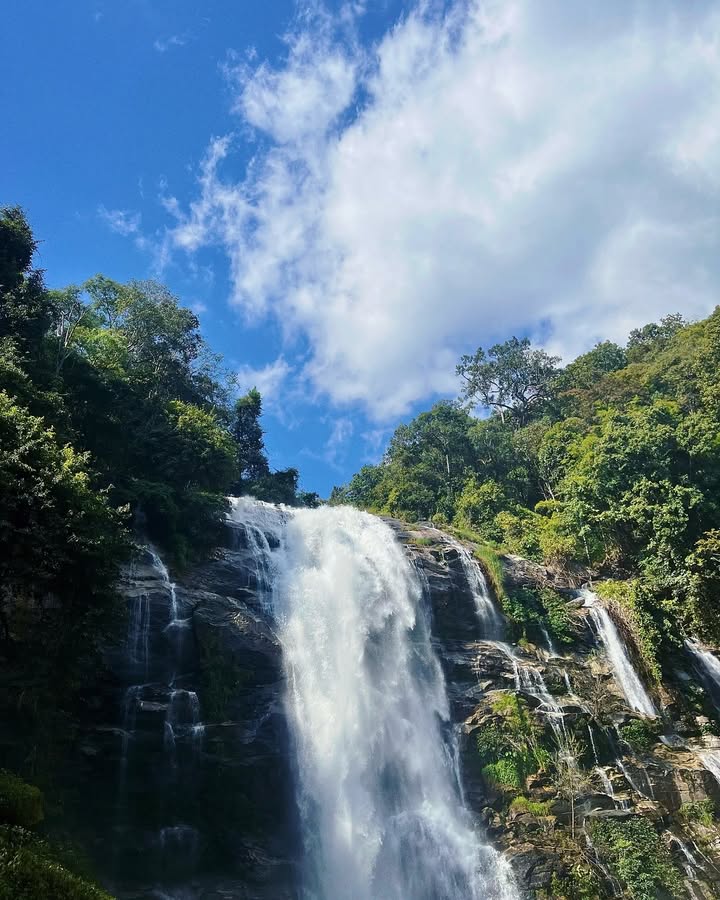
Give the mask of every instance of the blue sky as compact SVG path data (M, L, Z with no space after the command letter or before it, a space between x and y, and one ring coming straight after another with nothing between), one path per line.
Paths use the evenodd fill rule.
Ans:
M380 453L395 424L457 389L453 373L459 354L517 333L528 334L568 359L605 337L622 341L631 328L676 310L695 318L717 303L720 272L720 12L716 3L536 0L351 0L347 2L136 0L78 0L56 3L28 0L7 7L0 42L3 139L0 143L0 202L24 205L41 242L39 260L52 287L80 281L99 271L115 278L158 277L199 313L205 336L250 387L254 382L265 392L267 441L274 466L298 465L304 487L324 493Z

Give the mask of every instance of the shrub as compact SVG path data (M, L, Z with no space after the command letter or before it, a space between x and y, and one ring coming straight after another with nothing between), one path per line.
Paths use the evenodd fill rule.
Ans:
M538 893L538 897L546 897L555 900L595 900L602 896L601 885L596 873L586 865L576 864L561 877L557 873L553 873L549 892Z
M486 726L477 733L476 740L477 749L482 762L487 763L495 761L511 749L504 731L498 725L492 724Z
M524 785L526 774L522 771L516 759L512 757L508 757L486 765L482 769L483 775L489 782L502 790L520 790Z
M709 799L698 801L694 801L682 804L678 812L679 817L686 822L691 823L697 823L710 828L714 823L716 813L716 809L714 801Z
M528 776L549 766L551 759L549 752L539 744L538 738L542 731L529 713L523 700L512 693L503 693L493 698L492 711L500 720L484 727L477 735L476 740L484 777L501 790L518 790L523 787Z
M37 787L28 784L12 773L1 771L0 776L0 822L27 828L37 825L44 817L44 808L43 795Z
M635 751L641 753L649 753L657 741L658 728L657 724L643 720L634 720L620 729L620 737Z
M0 830L0 900L69 900L113 900L108 894L91 883L72 873L61 864L50 846L22 828L18 827L2 826Z
M504 569L499 553L487 544L482 544L474 548L474 556L478 561L494 592L497 598L501 603L505 596Z
M551 635L563 644L571 644L575 638L571 616L566 602L562 596L549 587L522 587L505 594L503 601L503 609L508 618L524 630L529 624L536 624L546 628Z
M607 860L616 875L625 884L628 896L634 900L654 900L663 893L675 898L683 897L681 875L673 864L668 850L660 839L652 824L645 818L637 816L622 822L610 820L597 821L590 826L590 837L598 853Z
M547 801L534 801L527 797L523 796L518 796L511 801L509 811L521 814L525 813L534 816L539 817L548 816L550 813L550 803Z

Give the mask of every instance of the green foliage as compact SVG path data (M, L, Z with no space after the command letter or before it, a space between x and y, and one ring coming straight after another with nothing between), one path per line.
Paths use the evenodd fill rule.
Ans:
M670 341L687 323L681 314L676 313L664 317L659 323L651 323L640 328L636 328L630 333L627 346L627 357L629 362L635 362L641 360L650 353L659 351L666 346Z
M549 892L537 895L539 897L546 897L555 900L596 900L604 895L599 877L590 867L583 863L577 863L564 873L562 879L557 873L553 873Z
M628 896L634 900L655 900L663 891L673 897L683 897L681 876L673 864L668 851L649 820L642 817L633 817L624 821L602 820L591 823L590 834L594 846L601 856L606 859L617 876L625 885Z
M58 291L46 291L40 272L31 269L36 241L21 209L0 209L0 661L0 708L16 734L12 757L1 760L37 773L57 751L56 742L72 739L71 727L81 687L97 671L99 646L120 636L125 608L115 590L119 565L129 557L131 525L158 545L177 567L204 556L217 544L227 511L226 494L232 485L249 476L265 479L263 497L289 503L297 502L298 473L294 469L271 474L263 453L259 394L254 391L232 404L233 383L201 336L197 317L163 286L146 280L121 284L100 275ZM305 495L302 502L319 503L318 495Z
M658 724L644 720L635 720L620 728L620 737L630 746L633 751L641 753L649 753L657 742L658 732Z
M491 784L504 791L519 790L524 787L526 777L537 769L526 770L526 764L531 761L525 758L519 752L510 756L504 757L495 762L486 764L482 769L483 775Z
M0 676L0 700L10 700L20 678L25 705L32 709L41 701L54 706L51 698L76 689L85 667L93 660L96 647L112 622L116 599L113 587L117 565L127 550L123 513L112 508L106 493L94 490L88 455L58 443L54 431L4 393L0 392L0 584L0 646L9 662Z
M113 900L108 894L88 881L68 870L55 850L50 845L20 827L0 826L0 900L51 900Z
M39 270L31 270L32 259L37 245L24 213L17 207L0 207L0 340L8 338L14 341L21 350L37 356L43 337L51 323L53 311L52 301L44 288L42 274Z
M518 814L527 814L538 817L548 816L550 813L550 801L536 801L523 796L517 796L511 802L509 808L510 812Z
M28 784L16 775L6 771L0 771L0 823L30 828L40 823L44 817L44 802L42 793L36 786Z
M555 639L564 644L571 644L575 638L572 619L568 609L567 601L559 594L551 588L544 586L540 587L530 587L516 588L506 594L503 600L503 609L507 617L520 628L523 636L527 637L528 626L537 625L545 628Z
M685 631L712 642L720 641L720 608L715 601L720 583L720 378L720 307L703 321L687 325L678 314L634 331L625 349L605 340L561 370L553 359L516 338L462 359L458 371L465 380L463 397L490 406L491 415L480 421L445 403L398 429L380 465L365 467L347 486L333 491L332 502L348 502L383 513L448 523L518 554L575 574L580 566L621 578L631 586L616 603L649 673L658 678L663 660Z
M689 616L694 632L714 641L720 641L720 618L717 611L717 598L720 594L720 529L714 529L705 533L695 544L686 561L688 573L688 598L690 602Z
M481 404L497 411L504 423L506 417L518 426L525 425L533 413L551 398L553 381L556 375L559 358L550 356L542 350L532 349L528 338L520 339L514 337L504 343L492 346L487 355L481 347L471 356L463 356L456 372L464 380L463 397L472 405Z
M492 702L492 710L495 716L495 721L484 726L476 735L476 744L483 775L491 783L502 791L522 790L529 775L549 766L551 759L549 752L538 742L542 731L529 713L525 701L512 693L497 695Z
M504 570L502 561L498 552L488 545L480 543L473 547L473 554L475 558L479 563L496 597L502 602L506 594L504 579Z
M269 473L268 461L265 453L263 433L260 421L262 410L261 394L254 388L235 402L232 434L236 445L238 482L234 490L239 494L244 493L244 487Z
M707 827L711 827L715 824L716 814L716 809L715 802L709 798L704 800L683 803L678 812L679 817L684 821L688 823L696 823Z
M466 482L460 495L457 500L454 524L459 527L469 529L476 533L483 540L497 540L503 535L495 521L497 515L507 503L507 499L501 486L494 481L490 480L481 483L472 475Z

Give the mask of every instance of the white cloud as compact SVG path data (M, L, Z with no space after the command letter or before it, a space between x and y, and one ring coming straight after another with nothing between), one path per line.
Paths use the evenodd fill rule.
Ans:
M238 386L241 391L245 392L253 388L257 388L261 395L266 406L272 406L277 402L279 393L292 371L291 367L282 356L264 366L257 368L247 365L241 366L237 373Z
M141 215L139 212L118 209L108 210L102 204L98 208L98 214L111 230L125 237L136 235L140 233Z
M234 301L249 317L274 314L289 335L303 335L312 350L302 374L336 404L361 404L378 420L394 417L430 394L455 391L454 366L460 353L521 331L542 336L551 348L570 356L604 337L622 340L630 328L676 309L691 317L707 312L720 297L720 13L714 2L583 2L519 0L458 1L442 19L425 3L394 26L372 50L360 49L341 15L334 26L325 14L289 37L285 64L233 68L237 114L258 138L256 155L245 172L232 178L233 142L228 136L211 141L200 175L198 197L186 207L175 199L165 201L177 222L168 233L168 246L192 252L207 244L221 244L229 257Z

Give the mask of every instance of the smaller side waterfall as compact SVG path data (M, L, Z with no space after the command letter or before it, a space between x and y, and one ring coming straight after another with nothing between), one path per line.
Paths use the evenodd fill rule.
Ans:
M720 711L720 660L709 650L701 645L697 640L685 639L685 647L692 660L695 670L702 681L716 708Z
M526 663L518 657L511 645L504 642L497 641L492 643L506 655L511 662L514 670L516 691L530 695L539 701L538 713L544 714L552 730L559 749L564 750L567 745L567 734L565 726L564 712L549 690L541 672L533 666Z
M114 857L116 874L124 881L128 875L145 877L162 884L193 876L201 835L186 819L200 788L196 785L204 734L198 695L184 686L193 675L187 668L187 649L191 640L190 619L183 618L183 605L162 559L154 549L145 547L129 574L132 590L127 638L123 649L125 684L121 710L121 739L116 810L117 840ZM154 784L154 805L148 809L145 796L148 780Z
M704 767L710 772L720 785L720 750L715 750L706 750L702 751L698 754Z
M485 576L480 566L473 556L470 550L459 542L446 537L446 541L457 553L461 563L467 584L472 594L481 628L481 637L486 640L502 640L505 633L505 622L490 594Z
M608 611L593 592L584 589L581 593L585 600L585 606L589 608L598 636L606 651L617 681L630 707L643 715L657 718L658 712L633 665L618 629Z

